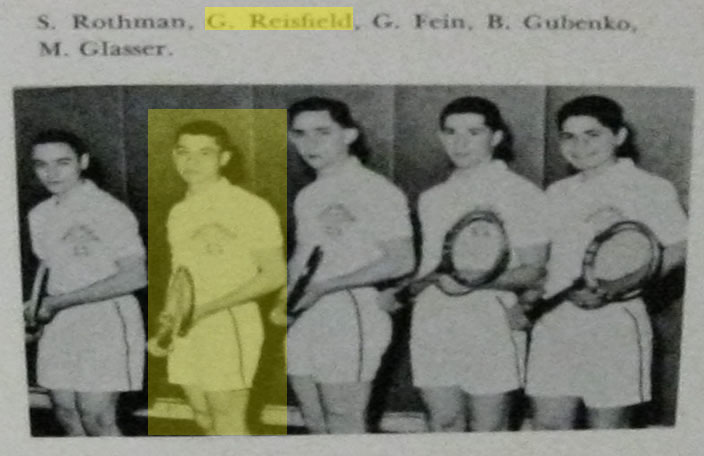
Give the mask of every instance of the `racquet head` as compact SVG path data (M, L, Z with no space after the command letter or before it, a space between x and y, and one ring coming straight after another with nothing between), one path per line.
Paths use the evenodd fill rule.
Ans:
M186 335L192 326L195 307L195 289L193 280L191 275L187 268L183 267L179 267L172 275L169 285L166 291L166 307L168 310L168 324L160 328L156 336L148 345L148 350L153 356L160 357L167 356L171 349L175 337L182 337Z
M494 212L485 210L478 210L469 213L460 219L450 230L446 236L443 244L441 265L438 272L448 274L459 284L469 288L476 287L490 282L504 272L508 265L510 258L510 251L507 233L501 220Z
M177 270L175 280L177 280L176 289L177 294L175 298L175 306L177 317L177 335L180 337L186 336L192 325L195 308L195 289L193 279L189 270L185 267L181 267Z
M598 235L587 248L583 263L583 279L587 288L603 293L605 297L604 303L627 300L637 297L645 286L659 273L662 259L662 249L655 234L644 224L634 221L625 221L617 223Z

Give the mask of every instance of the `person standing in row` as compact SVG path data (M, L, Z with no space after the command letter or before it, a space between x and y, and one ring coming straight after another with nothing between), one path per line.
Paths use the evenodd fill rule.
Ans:
M181 126L177 131L172 155L177 172L187 185L186 197L171 209L168 220L168 236L172 257L172 271L186 268L192 277L195 298L193 324L186 336L176 338L168 358L168 382L181 386L198 424L206 435L250 435L246 414L253 381L259 363L264 336L263 325L256 300L284 286L286 275L284 248L279 219L272 207L263 199L231 183L221 173L235 153L226 130L219 124L209 121L194 121ZM163 312L159 319L162 326L172 324L174 317Z
M83 141L71 132L60 130L49 130L38 134L32 143L32 160L36 176L52 196L32 209L28 215L33 252L48 269L47 296L41 300L36 318L44 327L38 346L37 373L39 385L49 389L53 409L57 420L69 436L115 436L122 435L117 423L117 403L121 392L142 390L145 334L140 306L133 292L147 285L147 277L145 264L146 256L135 216L122 202L96 186L94 182L83 176L90 163L90 156ZM34 315L25 315L31 321Z
M306 426L311 433L362 433L368 430L366 414L374 378L391 338L390 316L379 307L379 294L374 284L411 273L414 263L411 228L407 200L403 193L385 178L363 166L361 160L367 152L360 128L353 118L347 105L337 100L315 97L295 102L288 110L290 140L305 163L315 170L317 179L298 194L295 201L296 237L295 253L289 263L289 285L297 281L312 250L318 245L323 251L322 263L295 310L306 310L288 333L288 366L289 380L300 404Z
M545 197L539 187L508 169L506 161L511 158L510 133L497 106L489 100L478 97L463 97L446 105L439 116L439 139L454 168L447 180L421 194L419 201L419 215L422 231L422 259L415 283L410 285L416 295L410 344L414 387L419 388L429 415L429 428L434 432L495 431L508 429L514 392L523 386L527 321L517 294L524 290L541 286L548 256L548 239L545 227ZM465 215L476 210L490 210L503 221L510 248L508 268L492 281L478 289L467 289L448 275L435 273L440 263L443 241L453 225Z
M630 220L641 222L653 231L664 248L661 275L685 263L687 219L672 183L634 166L635 152L621 106L612 99L599 96L584 96L566 103L556 115L560 134L560 152L577 174L552 184L547 190L550 212L549 223L552 246L546 290L548 295L565 287L581 274L581 262L588 244L594 236L616 222ZM529 360L527 392L533 398L535 427L542 429L571 429L576 426L581 405L586 407L586 425L592 428L629 428L633 406L649 401L651 397L650 375L652 344L652 328L644 302L640 298L614 303L601 303L602 295L586 289L575 292L560 306L543 317L534 328ZM593 307L598 304L609 304L597 309L587 311L581 307Z

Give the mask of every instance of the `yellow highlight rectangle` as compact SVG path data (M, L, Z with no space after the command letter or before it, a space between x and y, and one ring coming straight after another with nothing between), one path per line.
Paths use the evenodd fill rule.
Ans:
M353 30L353 7L205 7L205 30Z

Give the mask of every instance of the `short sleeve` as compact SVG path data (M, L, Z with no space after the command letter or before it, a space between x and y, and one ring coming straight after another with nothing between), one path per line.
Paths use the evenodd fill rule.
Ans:
M104 227L106 238L109 243L109 250L115 259L137 256L146 256L145 248L140 235L138 222L135 216L127 207L120 203L115 203L112 207L110 212L105 214L101 223Z
M644 201L642 212L643 221L651 228L664 246L672 245L687 240L687 217L681 205L676 191L673 185L669 182L662 180L651 191L644 193L647 197L647 201Z
M369 214L373 219L374 224L371 224L375 233L375 238L382 241L389 240L412 238L412 229L408 204L406 197L401 191L389 184L389 188L382 192L369 191L368 194L374 200L370 200L368 207L373 208L373 212Z
M258 199L252 206L249 215L248 225L247 244L251 250L261 250L282 248L284 244L283 234L282 236L280 221L275 211L269 204L262 200Z
M549 239L547 223L549 219L548 215L547 198L543 192L531 184L523 183L510 192L511 196L507 206L508 210L506 216L506 227L511 245L516 248L526 247L548 243Z
M419 199L418 206L418 215L420 223L422 243L420 265L418 271L418 276L421 277L426 275L436 269L441 259L442 241L444 237L444 233L440 231L437 225L439 218L434 213L433 208L437 206L433 202L433 198L431 193L422 193Z
M176 208L179 206L174 206L170 211L167 220L166 228L167 230L167 238L171 255L171 266L172 270L176 270L179 266L184 264L175 241L175 231L174 227L176 226Z
M310 219L306 215L306 204L304 194L302 191L296 198L294 202L294 218L296 225L295 229L296 241L296 249L311 249L316 244L316 240L312 237L313 229L308 225L311 223Z
M28 218L31 243L31 247L33 252L38 259L45 261L47 253L45 246L45 236L43 233L43 228L45 225L45 221L38 207L30 211Z

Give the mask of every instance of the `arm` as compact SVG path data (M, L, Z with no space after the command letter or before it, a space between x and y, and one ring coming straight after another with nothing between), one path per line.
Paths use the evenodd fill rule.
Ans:
M116 261L118 271L113 275L80 289L60 295L48 296L43 299L39 313L39 320L49 322L53 316L60 311L71 307L115 298L129 294L147 285L147 276L144 256L139 255L125 258Z
M400 277L411 272L414 266L414 256L411 238L400 238L380 242L378 246L382 252L381 257L376 261L348 274L332 278L319 282L312 281L305 295L298 303L297 310L303 310L312 306L324 295L347 289L371 286L381 281Z
M286 265L282 248L273 248L253 251L253 257L259 270L258 274L250 281L231 292L207 303L197 308L194 317L195 321L229 308L248 303L274 291L285 285L286 277Z
M549 249L548 244L540 244L516 249L515 252L519 262L519 266L507 270L492 282L486 285L485 288L497 289L511 291L520 291L538 286L546 276L547 272L547 263L549 255Z
M508 269L494 280L477 288L478 289L489 289L502 290L514 292L520 292L529 289L539 287L542 283L547 273L547 263L549 255L549 248L548 244L539 244L515 249L515 253L517 257L519 264L515 267ZM458 294L467 288L458 283L451 277L447 275L440 275L436 278L442 282L444 288L450 290L456 287Z
M313 283L312 286L318 288L323 294L327 294L347 289L370 286L385 280L397 278L410 273L414 266L413 248L411 239L396 239L380 242L379 246L383 253L381 257L376 261L358 270L348 274L332 278L319 283Z
M664 248L663 253L660 277L664 277L676 268L684 264L686 257L686 241L682 241L671 245ZM608 301L605 292L584 289L571 292L569 298L579 306L583 308L598 308Z

